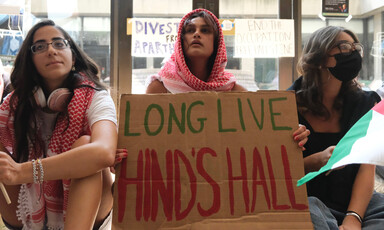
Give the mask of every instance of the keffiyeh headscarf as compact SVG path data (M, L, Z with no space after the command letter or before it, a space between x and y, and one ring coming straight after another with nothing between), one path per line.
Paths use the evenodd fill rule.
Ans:
M227 60L226 50L225 46L223 33L219 22L215 15L205 9L196 9L185 15L182 19L179 25L177 39L175 45L175 50L170 59L165 64L158 74L150 77L148 84L156 79L163 83L165 88L172 93L178 93L196 91L229 91L234 87L236 80L234 76L230 73L225 71ZM206 82L199 79L191 73L186 63L183 51L182 36L183 27L186 20L193 14L200 11L204 11L211 15L215 22L218 28L219 36L218 42L219 42L216 56L211 73Z
M39 184L30 183L21 185L18 201L19 205L16 214L23 224L23 229L43 229L44 225L50 229L64 229L64 224L65 212L67 205L69 192L70 180L57 180L53 181L44 181L41 188ZM91 104L94 93L94 89L89 87L81 87L74 90L74 94L68 106L69 125L67 118L61 114L58 115L57 122L48 146L47 157L53 156L61 153L70 150L73 143L82 135L90 135L90 129L86 115L86 111ZM0 135L3 146L13 155L14 137L14 115L10 110L10 94L0 107ZM93 83L87 80L83 80L80 84L95 87ZM33 159L34 154L30 149L29 162Z

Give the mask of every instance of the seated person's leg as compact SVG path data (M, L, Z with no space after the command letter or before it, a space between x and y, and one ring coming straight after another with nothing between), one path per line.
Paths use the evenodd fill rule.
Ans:
M9 196L11 201L11 204L7 204L5 199L3 195L1 193L0 196L0 213L4 223L10 229L21 229L22 227L22 223L18 219L16 215L16 212L18 204L18 197L20 189L20 185L12 186L10 186L4 185Z
M375 189L377 192L384 193L384 166L376 166L375 184Z
M72 179L71 181L68 204L65 223L65 229L92 229L93 225L103 220L108 214L112 207L113 202L111 193L109 198L107 188L111 191L112 180L106 184L103 182L108 182L107 176L104 176L106 169L93 175L84 178ZM83 136L73 144L72 148L75 148L85 144L90 143L90 136Z
M335 218L330 211L322 201L315 197L308 197L309 207L312 222L315 230L328 230L326 229L335 230L339 230L337 222Z
M109 215L112 209L113 204L113 200L112 189L113 182L110 170L109 168L105 168L102 173L103 177L103 184L101 201L94 225L94 229L99 229L100 226L104 224L108 221L106 218L111 218L113 217Z
M377 175L383 179L384 179L384 166L376 166L376 175Z
M384 194L380 193L374 192L366 210L365 216L364 216L363 220L362 229L366 230L370 230L383 229L384 223Z

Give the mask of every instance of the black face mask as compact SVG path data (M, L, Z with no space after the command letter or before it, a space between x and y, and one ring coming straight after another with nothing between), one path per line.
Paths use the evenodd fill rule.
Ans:
M362 58L360 54L357 50L355 50L349 55L338 54L334 55L334 56L336 60L336 65L337 66L328 68L329 70L332 74L334 76L339 80L345 82L349 81L353 79L357 76L360 71L362 67Z

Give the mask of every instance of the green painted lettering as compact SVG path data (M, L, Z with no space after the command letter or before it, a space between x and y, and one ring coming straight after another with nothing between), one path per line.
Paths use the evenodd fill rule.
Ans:
M177 117L174 106L170 103L169 106L169 111L168 130L168 134L172 133L172 120L173 120L178 128L179 128L180 132L184 134L185 132L185 118L186 104L184 103L182 103L181 110L181 116L180 121Z
M245 131L245 127L242 108L242 103L240 98L238 98L238 104L239 118L242 130Z
M282 114L280 113L274 113L273 108L273 102L278 101L286 100L287 98L285 97L283 98L273 98L269 99L269 104L270 112L272 127L273 130L292 130L292 128L287 126L276 126L275 121L275 116L278 116Z
M164 114L163 110L160 105L156 104L152 104L150 105L149 105L146 111L144 123L144 125L146 132L149 136L154 136L158 134L162 129L164 124ZM149 116L152 109L156 109L158 112L160 116L161 121L160 122L159 126L156 131L151 131L148 124L149 124L148 119L149 121ZM153 126L155 125L150 125Z
M204 127L204 122L208 119L206 118L197 118L197 122L198 121L200 122L200 126L199 129L195 129L192 125L191 118L191 112L193 107L197 105L204 105L204 102L202 101L194 101L189 107L187 111L187 123L189 128L192 133L199 133L203 131Z
M218 126L219 130L217 131L222 132L235 132L238 131L234 128L232 128L224 129L222 126L222 115L221 100L219 99L217 100L217 104L218 120Z
M130 103L128 100L126 103L125 123L124 134L126 136L139 136L142 134L138 133L130 133L129 127L130 123Z
M259 122L257 118L253 109L252 104L250 100L251 99L247 99L249 107L252 113L253 117L254 121L255 120L257 127L258 125L259 130L262 130L263 129L264 119L264 99L261 99L260 112L261 113L260 116L261 118L260 119L261 121Z

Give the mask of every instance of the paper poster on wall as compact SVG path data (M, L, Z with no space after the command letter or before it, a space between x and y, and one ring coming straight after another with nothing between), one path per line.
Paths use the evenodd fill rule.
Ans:
M180 19L156 18L133 18L131 22L132 24L132 56L139 57L170 57L174 50L174 44L176 40L177 36L177 32Z
M243 58L266 58L289 57L294 57L295 53L294 47L294 21L289 19L236 19L235 22L236 27L235 32L235 46L234 57Z
M296 187L296 181L304 175L304 165L301 151L292 138L292 133L298 128L298 122L294 91L266 91L262 92L225 93L207 92L180 94L142 95L122 95L120 103L118 148L126 148L129 156L117 167L114 195L113 230L123 229L150 230L154 229L181 230L197 229L201 230L218 229L222 230L243 229L312 229L305 186Z

